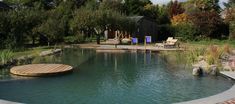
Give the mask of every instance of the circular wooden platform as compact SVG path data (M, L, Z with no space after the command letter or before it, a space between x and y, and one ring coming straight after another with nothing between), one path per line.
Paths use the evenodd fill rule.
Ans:
M10 73L15 74L13 75L28 76L32 77L47 76L61 74L66 73L72 71L73 67L68 65L60 64L32 64L28 65L16 66L10 69Z

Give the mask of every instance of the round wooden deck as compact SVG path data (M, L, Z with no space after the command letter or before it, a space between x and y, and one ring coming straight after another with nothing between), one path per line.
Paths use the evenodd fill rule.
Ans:
M16 66L10 69L10 73L15 74L13 75L26 76L34 77L45 76L56 75L66 73L72 71L73 67L68 65L60 64L32 64L28 65Z

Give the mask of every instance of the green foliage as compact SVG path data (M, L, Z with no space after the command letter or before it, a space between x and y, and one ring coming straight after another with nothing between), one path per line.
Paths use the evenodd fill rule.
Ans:
M108 0L101 2L99 8L99 9L106 10L111 10L119 12L123 12L124 14L124 9L123 8L124 4L123 6L122 0Z
M198 34L195 34L195 37L203 39L204 38L218 38L216 39L222 38L223 35L227 35L225 26L219 12L220 8L218 4L219 1L217 0L189 0L184 6L186 9L186 14L189 15L190 19L198 32Z
M235 38L235 20L234 20L230 22L230 29L229 27L230 33L230 39L234 40Z
M63 37L69 33L69 21L71 17L72 19L71 9L74 9L72 2L62 2L57 8L52 10L46 11L48 17L47 18L42 24L40 24L35 31L39 32L39 33L43 34L48 38L48 42L53 43L59 42L63 41Z
M196 63L194 62L198 61L198 57L200 56L204 56L205 52L206 52L206 48L205 47L201 48L195 48L188 51L186 55L189 56L187 58L189 59L187 59L189 63Z
M141 15L144 9L144 6L148 4L151 4L151 1L149 0L125 0L124 7L125 13L128 15Z
M219 0L190 0L187 2L192 3L196 6L195 7L203 11L209 11L214 10L218 12L220 11Z
M81 43L85 41L84 36L82 35L73 35L75 36L70 36L64 37L64 39L65 43Z
M1 37L3 41L2 47L5 48L9 48L13 49L17 47L22 47L22 46L24 42L24 34L26 30L27 32L27 27L24 27L26 21L25 20L25 15L26 11L22 10L17 11L16 13L16 11L2 12L0 12L1 18L0 22L1 24L0 28L1 26L0 32L2 36Z
M144 6L144 9L141 14L144 15L144 16L152 19L159 24L169 24L170 22L170 17L169 15L167 6L163 6L165 5L161 6L157 5L148 4Z
M197 31L194 25L193 25L189 23L184 23L176 25L174 27L175 32L174 30L174 32L176 37L181 37L183 41L191 40L195 40L195 37L197 33Z
M162 5L164 6L159 6L157 20L156 20L158 24L169 24L170 22L170 15L169 15L167 6Z
M11 60L13 57L13 52L10 50L1 50L0 53L0 63L2 64L6 64L6 62Z
M145 16L155 20L157 20L158 13L159 9L159 6L157 5L148 4L144 6L144 9L142 14Z
M165 40L170 36L172 36L170 37L174 36L174 31L172 30L174 30L173 26L172 26L168 24L162 24L164 25L160 25L156 28L158 28L158 41Z
M235 0L228 0L228 2L223 4L226 6L224 7L230 8L231 7L235 7Z
M228 3L225 3L226 8L225 9L226 13L225 11L226 15L225 13L226 16L225 17L225 24L226 22L229 26L229 39L234 40L235 38L235 1L233 0L229 0Z
M88 35L94 34L99 35L104 32L107 28L110 29L115 30L119 29L120 30L131 32L135 29L135 25L134 21L130 20L130 18L127 18L123 15L116 11L110 10L96 9L98 10L86 9L86 7L83 7L75 11L74 18L70 21L70 25L73 31L73 33L80 33Z

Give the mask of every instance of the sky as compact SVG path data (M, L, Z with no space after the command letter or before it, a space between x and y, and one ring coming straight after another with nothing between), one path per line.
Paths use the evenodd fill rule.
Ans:
M154 3L152 4L165 4L169 2L170 1L172 0L150 0ZM223 7L223 2L227 2L229 0L220 0L220 5L223 9L224 5ZM188 0L186 0L177 0L179 1L183 1L181 2L186 1Z

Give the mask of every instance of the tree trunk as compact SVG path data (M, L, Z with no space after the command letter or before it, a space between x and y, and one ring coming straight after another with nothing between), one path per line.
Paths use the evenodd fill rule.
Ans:
M100 34L97 34L96 41L97 39L97 44L100 44Z
M33 36L32 39L32 45L34 48L35 44L35 36Z

